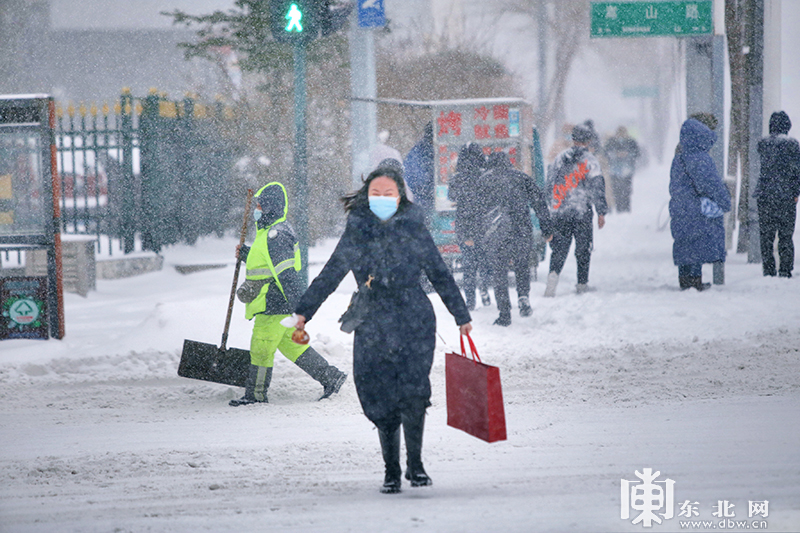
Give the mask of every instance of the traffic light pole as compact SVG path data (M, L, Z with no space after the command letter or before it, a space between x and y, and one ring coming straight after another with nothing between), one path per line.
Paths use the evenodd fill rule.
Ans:
M300 272L302 287L308 287L308 245L309 241L308 228L308 216L309 210L307 177L306 100L306 45L303 39L293 42L294 82L294 109L295 139L294 162L293 168L296 197L296 220L302 264L305 268Z

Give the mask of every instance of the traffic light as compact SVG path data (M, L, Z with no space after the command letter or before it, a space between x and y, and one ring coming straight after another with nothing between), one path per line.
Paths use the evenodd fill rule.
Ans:
M270 20L271 32L275 40L282 42L310 41L319 36L320 12L320 4L327 6L327 2L316 0L270 0Z

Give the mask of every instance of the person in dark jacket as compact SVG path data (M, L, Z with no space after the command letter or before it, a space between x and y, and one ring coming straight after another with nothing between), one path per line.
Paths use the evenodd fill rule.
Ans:
M772 113L769 123L769 136L759 141L758 150L761 164L760 178L755 190L758 208L763 276L776 276L776 267L773 248L776 233L778 238L778 252L780 263L778 275L791 279L794 262L794 250L793 237L796 221L796 208L800 194L800 145L797 140L788 136L791 126L790 117L783 111Z
M330 259L299 301L295 311L298 329L302 329L348 273L352 272L362 294L363 320L356 322L353 352L353 374L357 392L364 414L377 426L385 465L383 493L396 493L401 491L400 442L400 425L405 436L407 459L406 476L412 487L430 485L431 481L423 467L421 456L425 412L430 403L431 390L429 377L435 349L436 319L431 303L420 284L423 271L454 318L463 336L471 331L470 315L452 275L441 257L427 228L422 209L407 200L403 179L392 169L378 168L369 175L361 189L343 198L347 217L346 228Z
M238 249L238 258L246 263L246 280L237 291L238 298L246 304L245 315L248 320L255 318L250 348L251 364L243 398L231 400L229 404L233 407L260 402L268 402L267 391L271 380L276 349L325 387L320 401L339 391L347 375L331 365L310 346L294 343L291 338L292 329L281 324L281 320L291 315L302 292L302 283L298 274L302 267L298 243L291 226L287 220L288 208L287 193L280 182L272 182L260 189L254 196L257 204L254 213L257 229L255 240L252 247L243 246Z
M680 143L671 166L669 187L670 195L669 210L671 219L670 224L673 240L673 260L679 271L679 285L682 290L694 288L701 292L711 286L702 282L702 264L724 261L726 256L723 214L731 209L730 193L717 172L713 160L708 152L716 140L716 134L706 125L692 117L683 123L680 132Z
M488 291L488 283L491 272L488 260L482 248L482 242L485 231L485 219L488 206L481 193L479 179L485 170L486 162L482 149L478 144L470 142L460 148L455 172L449 183L448 195L450 200L456 203L455 218L455 230L460 248L463 280L462 284L468 309L473 310L475 306L475 292L478 285L478 276L480 276L480 292L483 305L488 306L491 302Z
M413 202L421 207L427 218L434 209L434 174L433 123L428 123L425 127L423 137L408 153L403 163L405 168L405 179L410 189L413 193Z
M605 152L609 165L609 176L616 212L631 212L630 202L632 191L632 181L640 151L637 142L628 135L627 127L621 126L617 130L616 134L607 141L605 147Z
M511 325L511 307L508 288L508 274L509 266L514 269L520 316L530 316L532 312L529 301L531 256L533 244L533 228L530 213L532 207L539 219L541 230L547 242L553 238L550 217L544 195L531 177L513 167L506 152L494 152L488 157L487 172L482 175L482 198L492 208L488 212L483 246L492 266L495 296L500 314L493 324L503 326Z
M551 251L550 269L544 296L554 298L561 271L566 261L573 237L575 241L575 255L577 263L577 294L589 291L588 284L589 270L593 239L593 206L598 216L598 229L604 228L606 211L605 184L598 160L589 149L590 144L597 135L583 124L575 126L572 134L573 146L558 155L548 171L547 188L551 195L550 211L554 229Z

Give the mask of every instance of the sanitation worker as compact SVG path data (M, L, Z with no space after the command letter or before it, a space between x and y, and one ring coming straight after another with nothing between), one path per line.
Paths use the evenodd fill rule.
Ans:
M299 274L302 267L299 248L293 229L287 220L288 202L286 190L280 182L272 182L260 189L254 196L257 204L254 210L257 233L252 247L242 246L238 253L239 259L246 261L246 280L237 291L237 297L246 304L246 319L255 319L250 348L251 364L243 398L230 400L231 407L268 401L267 392L272 377L275 351L279 350L285 356L322 385L324 389L320 400L338 392L346 379L347 375L328 363L319 353L307 344L299 344L292 341L293 328L283 326L280 322L291 315L303 290Z

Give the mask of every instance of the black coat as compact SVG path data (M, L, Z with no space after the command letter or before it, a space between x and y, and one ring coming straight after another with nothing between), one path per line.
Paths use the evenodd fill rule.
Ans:
M481 196L489 207L486 224L486 233L484 243L485 249L491 254L502 248L508 248L508 243L514 244L513 248L529 250L533 243L533 228L530 211L532 207L539 220L542 235L549 236L554 232L545 195L530 176L514 168L502 153L496 153L490 160L491 168L481 176Z
M461 294L451 274L441 257L425 224L423 211L416 204L405 204L384 224L365 205L357 206L349 213L345 230L332 256L301 298L295 312L309 320L351 270L360 288L369 294L370 317L355 329L353 364L354 381L365 415L376 424L395 415L401 402L409 398L429 398L431 393L429 377L435 348L436 320L432 304L419 283L424 272L459 325L467 324L471 319Z
M797 140L792 138L785 134L773 134L760 140L758 145L761 167L760 177L755 191L755 195L761 205L779 205L791 203L800 195L800 145Z
M481 194L479 186L479 179L484 170L476 166L456 173L451 180L448 192L449 198L456 203L455 222L455 230L460 243L470 240L479 242L485 231L485 220L488 207L487 203Z

